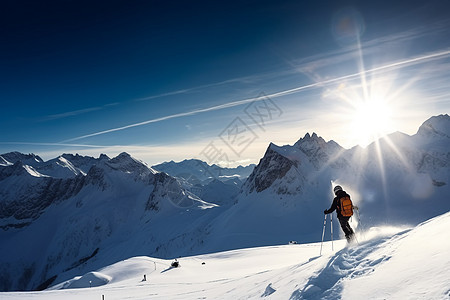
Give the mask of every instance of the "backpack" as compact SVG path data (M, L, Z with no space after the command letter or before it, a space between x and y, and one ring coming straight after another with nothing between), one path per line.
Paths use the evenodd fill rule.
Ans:
M340 212L342 216L347 217L351 217L353 214L353 205L351 200L349 196L345 196L341 198L340 199Z

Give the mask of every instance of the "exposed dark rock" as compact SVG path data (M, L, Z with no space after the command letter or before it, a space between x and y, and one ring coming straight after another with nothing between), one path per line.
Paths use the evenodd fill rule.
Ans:
M263 191L272 185L274 181L285 176L285 175L294 165L292 161L281 155L272 149L271 148L272 144L270 144L264 156L254 170L244 185L245 189L248 189L249 194L254 191L259 192Z

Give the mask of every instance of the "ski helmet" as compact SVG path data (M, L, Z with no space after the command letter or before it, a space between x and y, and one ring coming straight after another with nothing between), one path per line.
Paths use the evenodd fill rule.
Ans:
M342 191L343 190L341 186L338 185L334 187L334 192L336 195L338 191Z

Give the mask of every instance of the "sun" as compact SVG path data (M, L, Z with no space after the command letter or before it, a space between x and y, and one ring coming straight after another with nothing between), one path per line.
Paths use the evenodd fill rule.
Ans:
M386 99L382 97L372 97L367 100L362 100L357 102L354 107L351 125L352 137L355 142L364 147L381 137L392 132L393 125L392 122L393 113Z

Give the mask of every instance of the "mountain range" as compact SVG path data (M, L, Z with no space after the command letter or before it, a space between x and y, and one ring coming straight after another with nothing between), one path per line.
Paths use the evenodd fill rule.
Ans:
M177 163L171 162L151 167L123 152L113 159L103 154L98 158L67 154L45 162L38 155L13 152L0 155L0 291L42 289L133 256L145 255L162 258L169 258L249 247L285 244L291 240L306 242L320 241L323 221L323 210L329 207L333 196L331 191L334 184L342 185L359 209L351 224L356 230L383 225L414 225L450 210L449 194L450 170L450 116L440 115L426 120L413 136L397 132L384 137L365 148L344 149L333 141L326 141L315 133L307 134L292 145L279 146L270 144L257 166L228 169L212 165L209 177L199 170L204 169L203 162L192 160ZM338 222L334 221L335 232L339 232Z
M215 179L223 182L227 182L231 180L239 179L240 181L244 181L252 172L255 166L253 163L247 166L239 166L235 168L227 168L221 167L215 164L211 165L207 164L207 163L197 159L189 159L177 163L177 162L172 161L152 166L153 169L166 173L175 177L181 178L192 184L205 184Z

